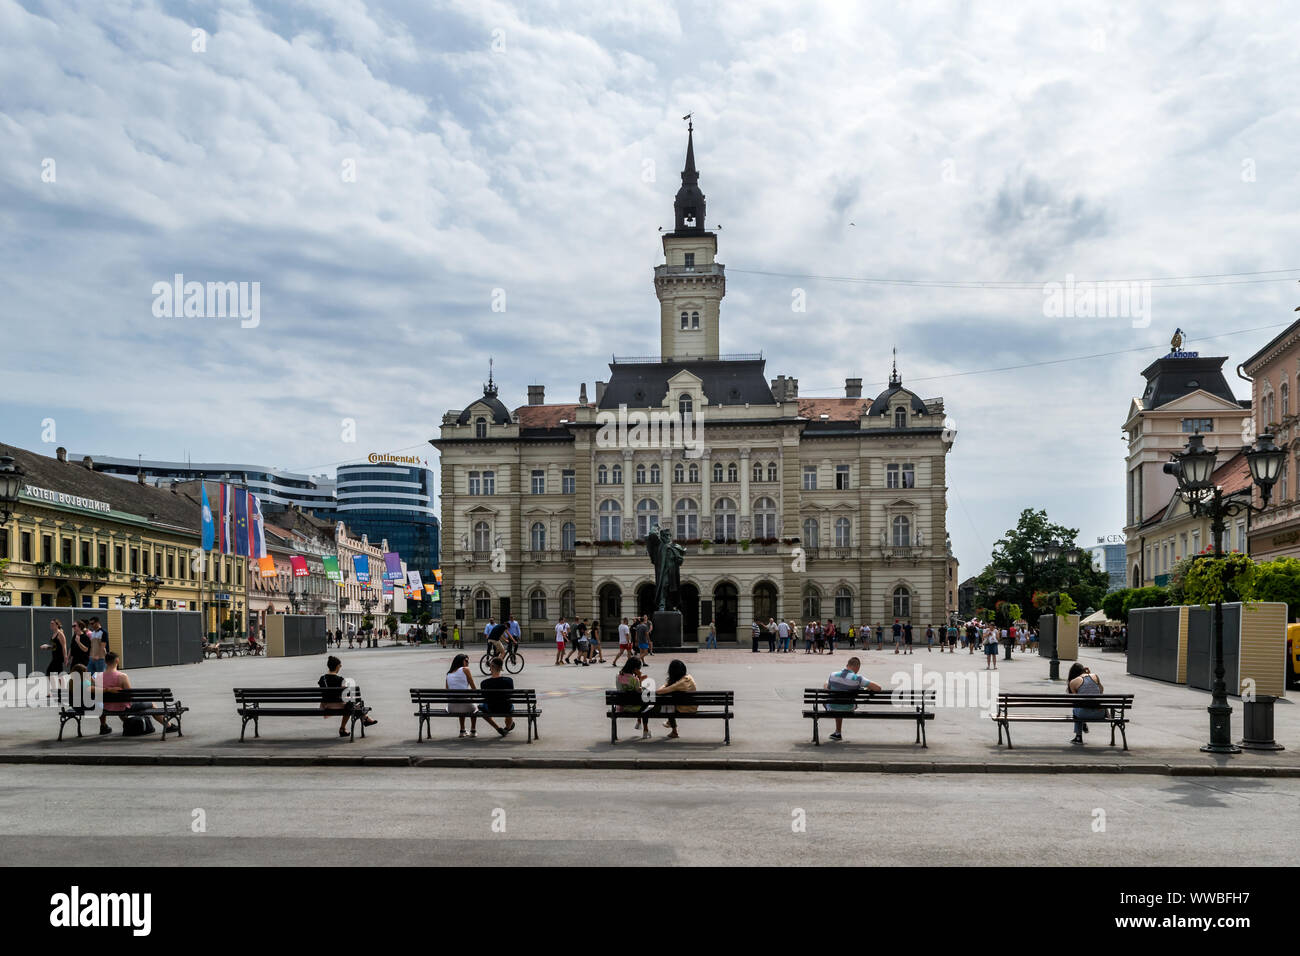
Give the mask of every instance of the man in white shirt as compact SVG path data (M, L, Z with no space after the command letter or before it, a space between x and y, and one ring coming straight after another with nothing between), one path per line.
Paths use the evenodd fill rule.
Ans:
M631 641L631 630L627 619L625 616L618 628L618 639L619 649L617 654L613 661L613 666L618 666L619 659L626 652L630 658L632 654Z
M783 620L777 626L777 630L779 641L779 646L780 652L787 652L789 648L790 631L789 624Z
M556 665L563 665L567 638L569 631L569 626L566 619L563 616L555 626L556 652Z

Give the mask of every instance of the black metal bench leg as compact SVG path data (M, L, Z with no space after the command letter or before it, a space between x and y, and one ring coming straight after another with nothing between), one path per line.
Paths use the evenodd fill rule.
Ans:
M617 716L611 716L611 744L617 744Z
M1116 741L1115 740L1116 724L1113 720L1110 722L1111 736L1110 745L1114 746Z
M730 745L730 716L724 717L724 745Z
M248 722L250 718L244 717L241 724L241 733L240 742L244 742L245 738L246 728Z
M1123 741L1123 748L1126 752L1129 748L1127 747L1126 728L1122 723L1120 726L1120 730Z
M819 746L818 716L814 715L813 718L813 743Z
M1004 725L1006 733L1006 741L1008 749L1014 749L1013 746L1009 727L1009 723L1005 723Z

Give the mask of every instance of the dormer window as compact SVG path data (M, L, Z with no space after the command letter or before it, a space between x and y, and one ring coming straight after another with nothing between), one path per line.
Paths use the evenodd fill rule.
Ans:
M905 408L901 406L895 409L894 420L894 427L901 429L906 428L907 424L907 413Z
M688 422L693 412L693 400L688 394L682 394L679 398L679 414L681 415L683 422Z
M695 253L684 253L684 265L687 270L693 270L695 266Z
M476 439L483 439L487 437L487 420L483 417L478 417L475 422L475 435Z

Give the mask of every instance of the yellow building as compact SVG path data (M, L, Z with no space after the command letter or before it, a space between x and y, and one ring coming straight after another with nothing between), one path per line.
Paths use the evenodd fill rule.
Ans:
M246 593L247 559L231 555L203 554L200 550L200 502L194 495L167 490L93 471L91 461L70 462L61 447L53 458L0 443L0 456L10 456L22 477L15 511L0 527L0 559L10 559L0 583L0 606L61 606L103 611L135 607L205 611L205 631L218 631L221 621L233 616L238 634L243 632L248 603Z

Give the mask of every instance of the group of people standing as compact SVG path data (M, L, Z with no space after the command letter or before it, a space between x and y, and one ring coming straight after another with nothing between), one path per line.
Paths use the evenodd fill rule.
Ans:
M62 623L58 620L51 620L49 642L41 645L41 649L51 651L51 658L45 669L47 684L47 698L56 694L61 702L65 672L84 680L93 679L93 675L104 672L107 666L106 659L109 650L107 634L98 616L82 620L74 620L72 637L65 634Z
M574 625L570 625L564 616L555 624L556 656L555 665L571 664L588 666L594 663L604 663L598 621L580 618Z

